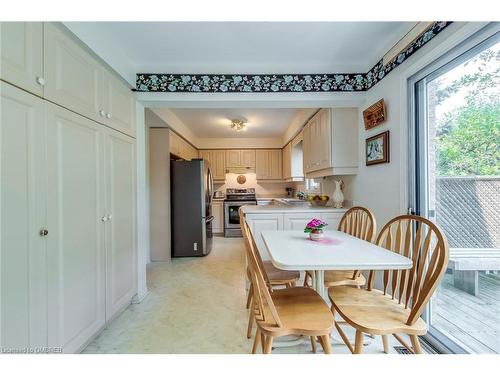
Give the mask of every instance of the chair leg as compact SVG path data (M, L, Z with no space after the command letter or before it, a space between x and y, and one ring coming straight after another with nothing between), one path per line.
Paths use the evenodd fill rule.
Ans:
M385 335L380 336L382 337L383 347L384 353L388 354L389 352L388 337L389 336Z
M260 333L261 338L260 340L262 353L264 353L265 349L265 345L266 339L263 333L261 331Z
M309 281L310 277L307 271L306 273L305 271L304 284L303 286L305 287L309 287Z
M253 296L253 284L250 284L250 286L248 292L246 307L248 309L250 306L252 302Z
M363 345L363 341L364 335L362 331L361 330L357 330L356 329L354 354L360 354L362 353Z
M268 336L265 340L264 354L270 354L272 350L273 336Z
M256 354L258 346L261 344L261 333L259 328L257 328L253 345L252 350L252 354Z
M422 352L418 336L414 335L410 335L410 339L412 344L413 349L416 355L417 354L422 354Z
M250 313L247 330L247 338L251 338L252 332L253 323L255 314L255 310L253 305L250 312Z
M316 353L317 349L316 340L316 336L311 336L311 340L312 352L315 353Z
M331 346L330 342L329 337L328 335L324 335L319 337L323 350L325 354L331 354Z
M352 346L352 345L342 329L341 329L340 325L336 322L335 321L335 326L346 346L347 346L351 353L354 353L354 349Z

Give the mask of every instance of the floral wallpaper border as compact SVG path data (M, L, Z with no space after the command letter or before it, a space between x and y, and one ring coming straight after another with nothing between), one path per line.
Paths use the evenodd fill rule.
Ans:
M135 91L142 92L169 92L233 93L237 92L250 93L299 92L348 92L365 91L371 88L453 22L440 21L434 23L419 37L409 44L405 50L384 66L382 59L366 73L302 74L163 74L143 73L137 74Z

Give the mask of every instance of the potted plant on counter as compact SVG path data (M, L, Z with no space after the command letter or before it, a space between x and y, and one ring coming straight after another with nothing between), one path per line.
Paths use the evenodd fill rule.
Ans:
M319 219L315 218L308 223L307 224L304 230L305 233L309 233L309 235L310 239L314 241L318 241L322 240L324 236L323 229L323 228L328 224L323 221Z

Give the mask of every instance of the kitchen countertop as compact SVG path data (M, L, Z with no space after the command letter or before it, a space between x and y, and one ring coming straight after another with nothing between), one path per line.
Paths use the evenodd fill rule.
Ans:
M343 208L339 209L331 207L322 207L306 205L284 205L279 204L275 205L265 205L261 206L257 205L247 205L242 207L243 213L246 214L253 214L276 213L290 213L313 212L322 212L343 213L347 211L347 208Z

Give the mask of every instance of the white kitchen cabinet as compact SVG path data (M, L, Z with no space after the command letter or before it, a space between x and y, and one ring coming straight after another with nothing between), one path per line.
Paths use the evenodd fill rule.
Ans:
M258 249L263 260L269 260L269 253L262 251L262 249L265 249L261 234L265 230L283 230L283 214L274 214L246 214L245 217L257 246Z
M256 165L256 154L255 150L251 149L248 150L243 149L239 150L225 150L226 159L225 163L227 168L245 168L251 170L255 169Z
M52 23L44 23L44 97L55 103L126 134L135 137L135 98L129 87L109 72L66 31L62 27Z
M242 150L241 149L240 154L241 165L245 167L255 168L256 158L256 154L255 150Z
M255 151L256 153L256 176L257 180L282 180L282 153L280 149L259 149Z
M129 87L103 69L103 79L104 89L103 108L106 113L104 117L104 123L110 127L129 135L135 138L135 99Z
M306 226L309 221L317 216L317 214L311 213L291 213L289 214L284 214L284 230L303 230Z
M135 141L130 137L110 129L105 129L105 191L105 211L108 216L105 222L106 280L106 320L108 321L130 304L132 298L136 293L136 235L135 148Z
M212 215L214 216L214 220L212 222L212 229L214 234L220 234L224 232L224 214L223 201L221 200L213 200L212 205Z
M0 83L1 101L1 175L0 204L1 208L0 239L2 282L0 286L0 301L1 323L0 346L13 348L46 347L61 347L64 352L77 352L103 328L106 321L128 304L136 292L135 165L135 143L134 139L5 83Z
M65 32L52 23L44 23L44 76L45 80L44 97L55 103L102 123L106 120L106 110L103 104L103 70L99 63L87 52L83 49Z
M42 22L0 22L0 77L4 80L12 84L42 97L43 91L43 54L42 50L43 42L43 26Z
M186 160L190 160L198 157L198 150L192 146L176 133L170 129L169 134L169 138L170 152L178 157Z
M288 180L291 178L292 174L292 142L290 141L282 150L282 155L283 171L282 176L284 180Z
M200 158L204 159L209 161L212 175L214 182L224 182L226 173L225 156L225 150L213 150L200 150Z
M333 175L349 175L357 173L358 163L358 130L357 110L354 108L323 108L315 114L305 127L303 132L304 166L304 171L307 178L314 178Z
M48 103L46 120L47 130L47 219L49 232L47 253L48 271L48 347L62 347L64 352L71 353L77 351L105 325L105 278L104 223L100 220L107 215L104 204L103 139L102 126L92 121L52 104Z
M47 302L45 297L47 293L46 272L46 236L39 231L46 229L45 206L44 149L44 124L43 120L44 108L42 100L8 84L0 82L0 205L1 209L0 224L0 271L1 275L0 288L0 348L31 348L47 346Z

